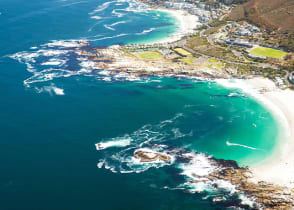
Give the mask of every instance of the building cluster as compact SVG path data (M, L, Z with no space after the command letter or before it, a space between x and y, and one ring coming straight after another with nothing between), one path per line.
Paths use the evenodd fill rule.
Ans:
M248 57L255 59L260 59L264 60L268 57L259 55L254 55L250 53L250 50L246 51L248 52Z
M284 80L283 79L279 77L275 77L275 84L279 87L283 89L287 87L285 84Z
M231 45L235 45L243 47L251 48L253 45L246 40L238 38L231 38L227 39L225 43Z
M252 36L256 33L260 32L260 29L257 27L250 24L246 22L242 23L244 24L239 24L235 22L234 23L226 25L225 30L230 33L234 34L238 36Z
M223 11L228 11L231 9L230 8L224 5L222 5L218 8L213 8L208 6L202 2L198 1L180 0L170 0L163 3L166 8L172 9L185 10L189 12L191 14L198 16L200 22L206 23L210 21L211 20L215 19L219 16L223 14Z
M222 44L224 43L230 45L240 46L241 47L252 48L255 43L254 44L248 41L250 37L256 33L260 33L260 29L257 27L247 23L247 22L240 24L234 22L224 26L218 33L213 36L214 41L215 41ZM255 58L264 59L263 57L259 56L250 55L250 57Z

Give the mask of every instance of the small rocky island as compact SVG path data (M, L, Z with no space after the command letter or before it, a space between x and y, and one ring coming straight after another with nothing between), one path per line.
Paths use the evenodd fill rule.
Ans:
M185 151L176 152L172 150L166 153L159 152L148 149L139 149L134 152L134 157L140 160L141 163L152 163L160 161L170 164L176 162L177 164L193 162L197 156L200 156L208 161L208 166L204 166L203 168L210 167L214 169L204 174L199 173L200 168L196 167L195 171L191 172L190 179L184 184L191 185L199 183L206 184L213 187L217 190L222 188L222 183L226 183L235 189L230 192L230 196L236 193L245 197L250 201L250 205L241 201L236 206L247 209L286 209L294 209L294 191L265 182L256 182L252 180L252 174L249 168L245 167L239 167L235 161L231 160L217 159L211 156L198 153L188 153ZM215 203L219 203L226 207L230 207L232 203L226 203L227 198L218 196L211 199Z
M140 162L144 163L161 161L168 162L168 163L172 162L172 158L169 155L162 153L155 152L151 150L138 150L134 152L134 157L140 159Z

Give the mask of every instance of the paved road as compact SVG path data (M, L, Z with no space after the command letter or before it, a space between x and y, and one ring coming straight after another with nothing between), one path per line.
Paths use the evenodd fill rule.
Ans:
M217 57L204 54L200 52L196 51L195 50L190 48L186 46L182 46L182 48L183 48L189 52L193 54L196 54L207 58L214 59L228 63L239 65L247 65L256 67L269 68L275 69L279 69L278 67L273 65L261 63L245 63L241 62L233 61L230 60Z

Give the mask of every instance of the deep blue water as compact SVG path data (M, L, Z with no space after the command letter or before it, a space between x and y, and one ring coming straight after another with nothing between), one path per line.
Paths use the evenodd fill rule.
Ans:
M180 187L186 180L179 167L164 166L159 168L146 166L136 166L130 160L133 151L132 147L138 148L139 144L149 140L154 143L206 153L218 158L233 159L244 165L263 159L274 147L277 130L277 126L271 114L258 103L249 97L227 97L230 93L239 91L225 89L216 83L174 78L152 78L147 81L132 82L124 81L105 82L93 72L81 75L57 78L65 70L72 72L80 70L75 54L62 46L52 48L56 50L65 50L66 54L48 57L42 56L32 60L28 59L32 54L40 50L48 52L51 48L43 45L55 40L75 40L86 39L92 41L92 45L105 46L157 40L177 31L177 21L163 12L147 11L139 5L126 1L115 1L111 2L91 0L80 1L76 0L59 1L55 0L31 1L17 0L1 0L0 5L0 92L1 96L0 111L0 158L1 162L0 185L0 209L168 209L214 209L223 207L210 203L210 199L203 199L206 193L194 194L186 193L183 189L174 190L166 189ZM48 68L39 64L51 58L66 60L66 64L54 68L54 79L43 80L48 74L37 75L28 86L23 84L34 73ZM130 145L125 148L111 148L101 151L96 151L95 144L99 142L114 141L127 138L133 139ZM97 164L102 161L116 172L126 171L144 171L140 173L114 173L103 167L98 169ZM257 150L249 150L243 147L227 146L227 141L257 148ZM20 63L6 56L20 52ZM33 66L30 70L25 63Z

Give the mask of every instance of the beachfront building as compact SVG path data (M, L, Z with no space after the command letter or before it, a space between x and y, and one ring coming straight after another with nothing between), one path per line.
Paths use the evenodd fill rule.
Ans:
M170 0L163 3L166 8L172 9L176 9L178 10L182 9L187 11L191 14L196 15L199 19L199 21L206 23L213 19L215 19L219 16L223 14L221 9L219 9L207 7L206 6L204 3L200 3L199 1L179 0Z
M247 29L241 28L243 29L238 30L235 34L239 36L250 36L253 34Z

